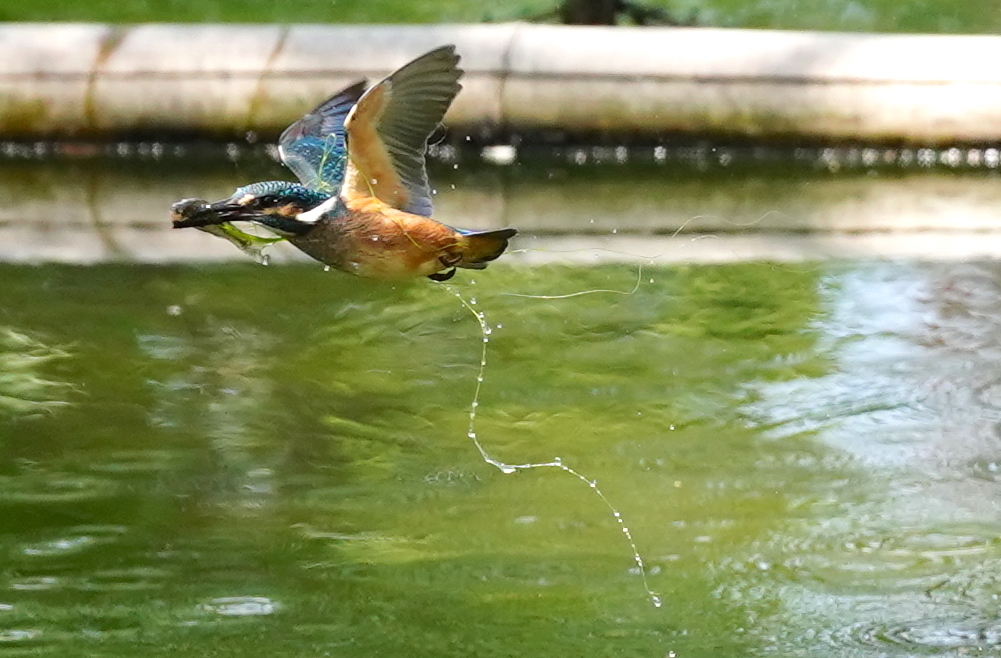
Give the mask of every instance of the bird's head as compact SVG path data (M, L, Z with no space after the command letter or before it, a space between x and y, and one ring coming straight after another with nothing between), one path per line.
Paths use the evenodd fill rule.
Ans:
M199 199L186 199L175 203L171 208L173 228L202 227L236 221L252 221L263 225L281 234L298 235L308 231L311 225L297 220L298 215L317 207L330 197L298 184L281 181L265 181L238 188L229 198L212 203Z

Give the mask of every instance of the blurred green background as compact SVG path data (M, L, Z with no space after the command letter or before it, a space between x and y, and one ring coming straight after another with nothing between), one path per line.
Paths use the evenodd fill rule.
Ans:
M432 2L413 2L409 0L303 0L276 2L256 0L38 0L31 2L20 0L0 0L0 21L23 21L171 22L396 23L509 21L531 19L555 21L556 0L518 0L511 2L496 0L436 0ZM664 9L675 20L696 25L730 27L862 31L994 33L1001 27L1001 5L975 0L921 0L906 2L882 0L648 0L643 5Z

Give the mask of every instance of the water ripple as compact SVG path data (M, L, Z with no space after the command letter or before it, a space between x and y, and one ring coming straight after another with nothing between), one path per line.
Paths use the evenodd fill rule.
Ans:
M161 588L174 574L168 570L149 567L131 567L133 568L109 569L98 571L81 579L76 585L76 589L84 591L117 592L153 590Z
M280 605L266 597L240 596L238 597L224 597L213 599L200 605L200 610L224 616L237 617L270 615L280 610Z
M108 452L106 459L100 462L94 461L88 465L89 470L97 472L119 475L144 475L155 472L164 471L172 467L176 460L175 454L166 450L145 450L125 451Z
M829 641L834 645L855 644L870 646L896 645L909 649L984 649L1001 646L1001 620L978 617L957 617L939 618L932 617L901 623L857 623L829 634Z
M119 487L114 481L104 478L67 473L30 473L17 476L0 476L0 504L41 504L85 502L115 496Z
M968 466L968 470L970 475L980 480L984 480L990 482L1001 483L1001 460L991 460L983 459L972 462Z
M106 546L117 541L127 532L127 528L123 526L107 525L82 525L63 529L58 536L36 538L14 545L12 555L30 560L65 557L79 555L100 546Z
M775 555L776 546L750 557L746 565L729 564L727 568L743 571L768 571L792 581L818 583L829 591L870 593L874 592L929 591L941 586L943 579L966 568L1001 558L1001 541L990 527L965 526L946 529L897 529L893 535L874 533L847 537L839 543L822 539L795 541L780 540L777 548L782 555Z
M39 591L52 590L62 588L65 584L62 579L52 576L32 576L12 581L9 589L17 591Z
M39 638L42 634L41 629L21 628L16 629L0 629L0 643L21 643Z
M68 537L30 544L22 547L21 551L24 555L34 557L47 557L77 553L95 544L96 542L95 538L84 535L82 536Z
M130 638L135 636L139 627L129 624L122 626L122 620L113 615L90 617L84 622L88 627L71 629L62 627L58 624L42 626L18 626L0 629L0 646L7 645L9 647L30 644L34 650L43 643L51 647L62 646L73 646L78 652L82 641L98 641L116 638ZM79 655L75 650L72 655ZM3 655L7 655L6 647ZM36 655L33 651L30 655Z

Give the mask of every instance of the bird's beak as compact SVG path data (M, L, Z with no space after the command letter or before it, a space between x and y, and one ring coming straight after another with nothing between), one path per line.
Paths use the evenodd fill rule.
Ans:
M173 228L201 227L222 224L227 222L251 219L255 215L243 205L226 200L210 204L206 201L201 199L186 199L177 202L171 206L171 216Z

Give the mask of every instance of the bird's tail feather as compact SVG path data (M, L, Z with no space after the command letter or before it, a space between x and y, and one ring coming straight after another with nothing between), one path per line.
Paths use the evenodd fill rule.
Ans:
M509 239L518 233L513 227L495 230L472 232L462 232L466 245L462 260L457 266L470 269L484 269L487 263L499 257L508 248Z

